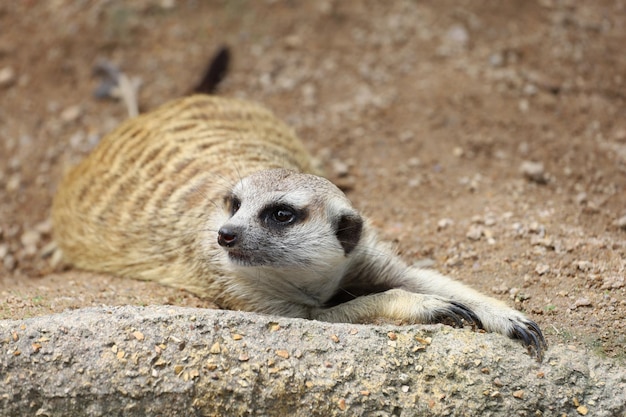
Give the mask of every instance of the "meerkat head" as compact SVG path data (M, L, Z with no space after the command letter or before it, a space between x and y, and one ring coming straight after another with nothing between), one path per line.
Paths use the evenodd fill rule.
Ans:
M283 169L261 171L242 179L225 198L225 210L228 217L220 227L217 236L217 242L225 251L232 267L250 275L259 276L288 277L289 283L316 300L326 297L336 288L346 266L350 255L359 244L363 227L363 220L344 194L328 180L316 176Z

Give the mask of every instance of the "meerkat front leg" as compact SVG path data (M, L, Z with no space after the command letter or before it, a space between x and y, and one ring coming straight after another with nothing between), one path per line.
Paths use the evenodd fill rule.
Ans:
M355 323L378 317L401 320L413 323L451 323L459 327L463 327L463 320L468 324L492 332L496 332L521 341L540 362L543 357L543 352L547 345L539 326L519 312L499 301L483 295L468 287L436 272L425 270L411 270L404 285L381 292L360 296L348 301L326 308L314 309L311 314L313 319L332 322L350 322Z
M459 282L432 270L409 267L385 244L379 241L374 232L365 227L365 233L351 257L349 273L345 275L337 294L327 302L326 308L316 309L311 315L319 320L356 322L378 317L399 319L414 323L432 323L452 320L458 326L463 319L468 323L491 332L496 332L521 341L525 345L541 360L546 343L539 326L520 312L513 309L500 301L482 294Z
M463 320L469 324L481 326L480 320L470 309L463 305L442 297L426 294L413 293L399 288L395 288L383 292L362 296L346 302L327 308L313 309L312 318L323 321L334 322L345 322L356 323L368 318L382 317L392 319L402 320L414 323L437 323L445 320L451 321L458 327L463 327Z

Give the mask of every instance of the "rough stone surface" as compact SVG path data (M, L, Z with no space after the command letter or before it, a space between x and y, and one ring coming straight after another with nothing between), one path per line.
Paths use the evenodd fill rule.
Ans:
M445 326L372 326L328 323L216 310L160 306L91 308L29 319L0 321L0 416L100 416L285 415L302 416L366 415L371 416L462 415L551 416L576 415L582 406L593 416L621 416L626 412L626 370L614 363L561 345L550 348L542 365L532 360L520 345L499 335L452 329Z

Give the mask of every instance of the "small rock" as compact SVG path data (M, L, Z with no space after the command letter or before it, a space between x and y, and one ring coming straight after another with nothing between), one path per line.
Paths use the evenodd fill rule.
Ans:
M625 278L622 276L613 276L611 277L606 277L603 279L603 283L601 287L601 289L605 290L608 289L617 289L621 288L625 286Z
M332 161L332 168L335 174L336 175L340 177L344 177L348 176L349 172L349 165L344 162L336 159Z
M523 399L524 395L524 391L522 390L517 390L512 393L513 397L520 399Z
M613 222L613 225L618 227L622 229L626 229L626 215L618 219Z
M65 109L60 115L60 117L62 121L67 123L75 121L79 118L82 113L82 109L80 106L76 105L75 106L71 106Z
M574 263L578 269L584 272L588 271L592 269L593 265L591 262L587 261L576 261Z
M466 46L469 41L469 34L467 30L464 26L458 24L453 26L446 32L446 39L449 41L459 45L460 46Z
M295 49L301 46L303 42L301 37L296 34L292 34L287 36L284 39L285 46L290 49Z
M532 96L537 94L538 90L538 88L533 84L527 83L523 88L523 93L526 95Z
M453 225L454 223L452 219L446 218L442 218L444 219L440 219L437 223L437 229L440 230L446 229L449 226Z
M8 254L4 256L3 260L3 264L4 268L8 271L13 271L15 268L17 264L16 260L13 255L9 254Z
M400 142L405 143L412 141L414 139L415 135L412 131L405 131L401 133L400 133L398 137L400 141ZM420 162L418 158L412 157L409 161L413 160L418 162L418 164L412 166L416 166L419 165L419 161Z
M288 351L286 350L276 350L275 353L278 356L284 359L288 359L289 357L290 356Z
M13 192L17 191L20 187L21 183L21 178L19 174L13 174L8 180L5 186L7 192Z
M35 246L39 243L40 239L40 233L35 230L28 230L23 233L20 239L21 242L24 247Z
M545 172L543 163L539 162L528 161L524 161L520 166L520 172L529 180L535 182L539 184L543 184L547 183L547 177Z
M489 56L489 64L494 67L500 67L504 65L505 61L504 56L501 52L496 52L498 53L494 53Z
M1 69L0 70L0 88L5 88L10 86L14 83L15 79L15 71L10 67L5 67Z
M160 7L165 10L170 10L174 9L176 5L176 1L174 0L161 0L160 3Z
M576 409L579 414L584 416L585 415L588 413L588 408L586 406L582 405L578 407Z
M502 284L498 286L493 286L491 289L491 291L495 294L504 294L508 293L510 289L509 288L505 283Z
M522 113L526 113L528 112L530 108L530 104L528 100L526 99L520 99L518 103L518 108Z
M341 398L337 403L338 408L342 411L344 411L348 408L347 407L345 399Z
M570 306L570 309L575 309L579 307L588 307L592 306L592 301L585 297L581 297L576 300L572 306Z
M470 240L474 240L476 241L480 239L482 237L483 233L483 228L484 227L480 226L472 225L466 235L466 237L470 239Z
M49 235L52 231L52 223L50 218L46 220L39 223L34 226L34 230L38 232L42 235Z
M415 157L411 157L413 158L409 158L407 162L410 167L419 167L421 163L420 159Z

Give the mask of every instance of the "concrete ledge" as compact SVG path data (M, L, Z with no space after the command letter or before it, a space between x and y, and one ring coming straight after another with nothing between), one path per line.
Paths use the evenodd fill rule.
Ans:
M0 415L5 416L172 416L215 415L328 416L339 415L398 416L497 415L550 416L575 415L616 416L626 413L626 370L612 362L559 346L550 348L542 365L530 358L522 346L499 335L452 329L445 326L372 326L326 323L227 311L182 308L169 306L92 308L18 321L0 321Z

